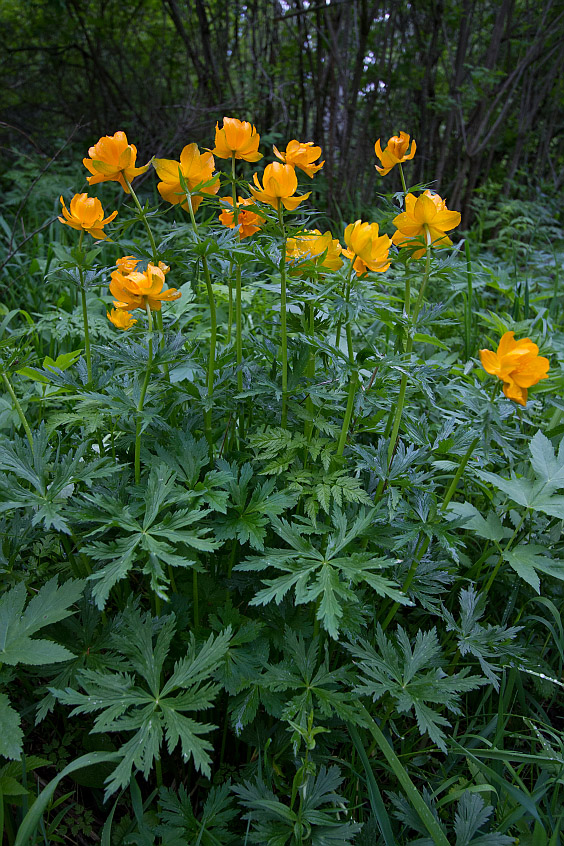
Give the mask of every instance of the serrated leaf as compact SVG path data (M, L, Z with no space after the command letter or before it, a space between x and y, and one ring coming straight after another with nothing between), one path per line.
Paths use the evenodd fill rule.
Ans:
M564 562L555 561L547 555L547 549L537 544L522 544L503 552L503 557L518 574L522 578L538 593L540 593L540 580L537 574L537 570L558 579L564 580Z
M7 695L0 693L0 755L13 760L19 760L23 750L23 732L20 725L20 719L19 715L11 706Z

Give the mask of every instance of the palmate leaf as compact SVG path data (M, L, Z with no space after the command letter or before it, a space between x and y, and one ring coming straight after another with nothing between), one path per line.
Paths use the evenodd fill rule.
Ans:
M105 491L87 494L83 498L86 504L80 512L81 517L97 524L91 535L97 535L117 527L122 536L108 540L95 540L80 549L95 561L104 565L89 577L94 583L93 596L99 609L103 609L113 586L127 575L134 566L150 577L151 590L166 601L169 579L165 571L166 567L190 567L197 563L191 550L210 552L218 548L222 543L207 536L211 527L202 524L210 509L176 507L193 499L193 492L189 492L177 485L174 471L160 461L151 468L148 481L141 501L133 499L126 505L117 502ZM136 487L134 493L140 492Z
M485 613L486 597L482 594L477 594L472 584L468 589L462 589L460 593L460 617L458 623L448 610L443 607L442 611L447 623L447 631L452 631L456 634L458 648L461 656L471 655L478 659L482 671L496 691L500 690L498 677L509 658L517 658L521 652L518 646L511 644L522 627L508 627L497 625L483 625L479 622ZM489 659L496 659L494 663Z
M373 512L362 512L350 525L345 516L338 508L333 511L333 520L336 531L329 536L325 553L315 547L299 530L283 519L272 519L272 526L279 536L289 545L290 549L268 548L263 555L250 558L236 566L237 570L260 572L270 568L280 571L284 574L272 579L263 579L264 588L258 591L251 601L251 605L265 605L274 600L278 605L289 592L293 590L296 604L317 603L317 618L333 639L338 638L344 603L358 603L359 599L353 589L357 585L367 586L383 597L388 597L399 603L409 605L410 601L400 590L396 583L380 574L381 569L392 566L392 561L376 556L369 552L357 552L341 555L360 536L369 528Z
M26 588L21 582L0 597L0 662L12 666L19 664L38 665L62 662L74 658L73 653L61 645L50 640L32 637L42 628L64 619L75 612L69 609L81 596L85 581L71 580L58 587L56 576L44 585L30 601L24 611ZM11 707L8 697L0 693L0 755L17 760L22 752L23 734L20 727L20 715Z
M211 776L211 743L206 737L216 726L196 721L185 713L211 708L219 689L212 679L214 673L225 658L231 637L231 628L227 629L216 637L212 635L198 650L192 634L185 657L176 663L171 674L166 678L165 666L169 648L176 626L174 615L156 619L129 607L122 615L112 643L116 653L126 657L133 673L108 672L95 670L79 671L77 675L84 693L71 688L64 690L50 688L51 693L64 704L74 706L71 715L100 712L95 720L93 732L134 733L119 749L121 760L107 782L107 796L127 785L134 769L140 771L147 778L164 742L171 753L179 744L185 762L191 758L197 770Z
M317 775L310 774L302 788L301 817L283 801L259 779L254 783L246 782L232 788L240 803L248 812L242 817L252 825L252 830L249 834L249 842L279 846L296 846L303 841L297 839L297 831L303 830L301 824L306 826L309 834L308 841L313 846L346 846L361 829L361 824L343 821L342 816L347 801L337 793L342 781L338 767L333 766L328 769L322 766Z
M32 525L41 524L45 530L52 528L70 535L70 529L66 513L68 500L80 482L90 484L94 479L106 477L117 471L115 464L108 457L85 461L85 455L90 446L86 441L75 450L59 456L48 442L46 429L43 425L34 433L33 452L26 438L16 437L13 443L0 443L0 478L0 513L17 509L29 509L32 513Z
M564 438L561 440L557 457L549 439L539 429L529 444L531 455L531 465L536 477L534 481L524 478L518 478L514 473L510 479L505 479L496 474L484 471L477 471L477 475L485 481L489 482L502 491L517 504L559 519L564 519L564 495L555 495L555 491L564 488Z
M355 663L361 675L361 682L353 691L359 695L369 695L375 702L388 694L392 698L399 713L407 713L413 711L421 734L427 733L442 751L446 752L446 736L442 729L451 724L433 706L440 706L456 714L460 714L460 695L485 683L483 678L468 675L467 668L449 677L440 666L441 652L436 629L426 632L419 631L413 644L406 632L400 626L394 639L387 639L379 625L376 635L377 650L366 641L345 645L356 659Z
M226 461L220 459L218 466L224 477L230 496L230 500L225 516L217 516L214 522L214 536L221 540L237 538L241 544L249 543L251 547L257 550L264 550L264 540L267 528L273 518L295 504L297 496L276 489L276 480L270 479L259 484L252 485L253 469L247 462L239 469L236 464L230 464Z
M184 846L188 843L198 843L202 846L227 846L235 841L235 836L229 833L227 826L238 814L234 807L229 783L211 788L207 796L199 820L196 816L190 799L184 787L180 787L177 795L171 790L162 787L159 795L160 821L156 828L156 833L167 846Z

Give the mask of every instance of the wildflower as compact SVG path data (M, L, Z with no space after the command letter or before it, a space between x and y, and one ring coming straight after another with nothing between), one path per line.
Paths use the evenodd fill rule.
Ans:
M149 164L139 167L135 167L137 152L136 146L128 144L126 133L118 130L113 136L104 136L93 146L88 151L90 158L84 158L83 163L92 175L86 179L90 185L108 181L118 181L126 193L130 193L126 182L131 183L135 177L147 171Z
M445 233L459 225L461 218L460 212L447 210L446 202L438 195L427 190L417 198L412 194L406 194L406 211L395 217L393 222L397 229L392 238L392 242L399 246L408 244L418 238L422 238L427 246L442 247L451 245L452 241ZM415 245L417 248L413 254L413 258L419 258L425 254L426 250L424 246Z
M138 321L132 318L130 312L124 309L114 309L107 313L107 316L114 326L123 330L126 330L132 327Z
M291 140L288 144L285 152L281 153L276 146L273 146L274 153L283 163L299 168L311 178L323 167L324 161L318 164L314 164L315 160L321 156L321 147L313 145L313 142L303 142L301 143L296 140Z
M330 230L323 233L316 229L307 231L287 240L286 253L286 261L296 263L311 260L319 269L324 268L328 270L339 270L342 266L343 262L340 256L342 248L338 240L333 238ZM299 267L295 272L300 273Z
M63 223L68 225L77 230L88 232L94 238L98 240L106 239L107 235L103 231L103 227L117 216L117 210L104 219L104 211L99 199L90 197L85 193L74 195L70 202L70 212L66 207L62 195L60 199L63 216L57 219Z
M229 228L234 228L237 224L239 231L239 238L242 239L250 236L259 231L265 219L255 212L244 208L246 206L255 206L254 200L250 198L243 198L239 197L237 203L238 215L236 224L233 210L225 209L220 213L219 218L220 222L225 226ZM233 206L233 199L230 197L226 197L220 200Z
M111 275L110 291L114 297L114 306L120 310L132 311L137 308L145 310L147 303L152 310L160 311L162 301L171 301L179 298L182 294L173 288L162 291L166 276L170 268L161 261L157 267L149 263L145 272L138 272L134 270L125 274L119 270L114 271Z
M158 176L162 181L158 183L157 188L164 200L173 204L180 204L183 209L188 211L188 199L180 181L180 172L190 192L201 186L199 193L212 195L217 193L220 187L219 176L212 176L215 165L214 158L211 152L200 153L198 147L195 143L191 143L182 150L179 162L166 159L155 159L153 163ZM193 195L190 199L194 213L202 202L202 197Z
M258 151L260 136L253 125L246 121L241 121L234 118L224 117L222 130L216 123L215 146L212 153L220 158L229 159L234 155L236 159L252 162L257 161L263 157Z
M382 151L379 138L375 144L375 151L376 155L381 161L382 167L375 166L378 172L383 176L387 174L396 165L404 162L413 159L416 151L416 143L414 139L412 142L410 152L406 153L409 146L410 137L408 133L401 131L399 136L394 136L390 138L384 151Z
M295 210L299 204L310 196L311 192L302 195L294 196L297 189L297 179L294 168L290 165L274 162L266 166L263 176L263 185L261 186L256 172L253 178L256 187L248 186L252 196L257 200L270 205L278 210L281 202L284 207L289 210Z
M494 375L503 382L503 392L506 397L525 407L527 400L528 388L536 384L541 380L548 378L549 360L545 357L538 355L539 347L528 338L515 341L513 331L507 331L501 338L496 352L485 349L480 350L480 357L482 365L489 374Z
M132 256L127 256L117 259L116 264L119 270L123 275L127 275L135 270L140 260L136 259Z
M390 261L388 257L389 251L392 242L388 235L379 235L379 227L377 223L369 223L358 220L345 228L344 238L347 249L342 252L344 256L354 261L353 267L358 275L362 275L369 270L377 272L384 272L390 267Z

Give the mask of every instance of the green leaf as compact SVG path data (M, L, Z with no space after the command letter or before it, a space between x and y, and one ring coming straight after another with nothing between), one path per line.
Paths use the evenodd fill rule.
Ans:
M561 580L564 580L564 562L554 560L549 556L546 548L536 544L522 544L503 552L503 557L519 575L525 581L538 593L540 593L540 580L536 570Z
M7 695L0 693L0 755L15 760L19 760L23 750L23 734L20 724L20 718L18 714L11 706Z
M33 640L31 636L41 628L63 619L74 613L68 607L76 602L82 594L84 582L79 580L69 581L58 587L56 576L42 587L38 593L29 603L24 613L26 593L25 586L21 583L5 593L0 599L0 662L10 665L21 663L38 665L58 662L68 660L74 657L73 653L64 647L47 640Z

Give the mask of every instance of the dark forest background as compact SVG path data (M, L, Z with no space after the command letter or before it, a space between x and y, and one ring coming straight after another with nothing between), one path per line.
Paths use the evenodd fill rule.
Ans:
M322 203L332 217L367 209L378 187L373 142L404 130L417 140L418 154L407 171L410 184L432 180L451 208L461 208L468 224L476 191L518 196L533 184L559 190L564 182L564 1L490 0L333 0L326 2L295 0L0 0L3 47L0 57L0 164L8 167L16 151L35 150L48 159L71 137L61 157L85 150L101 136L123 128L138 148L140 164L155 154L174 157L190 141L212 147L214 123L226 114L253 121L261 134L263 153L272 142L284 144L293 137L321 144L325 161Z

